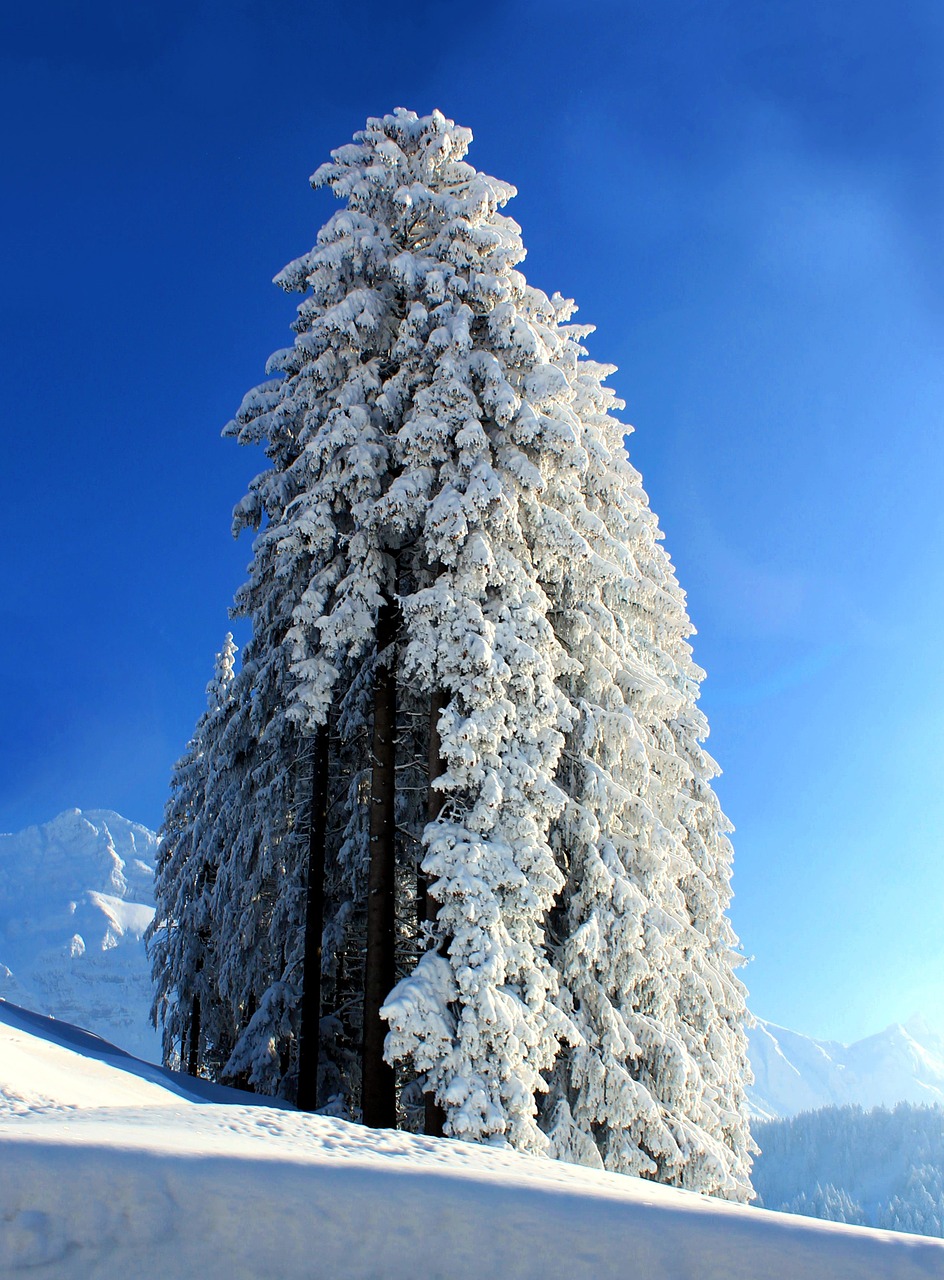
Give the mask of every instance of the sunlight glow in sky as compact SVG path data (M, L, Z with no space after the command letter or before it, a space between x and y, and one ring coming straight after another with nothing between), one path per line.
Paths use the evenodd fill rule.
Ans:
M269 283L283 264L310 247L333 202L308 190L307 176L371 114L437 107L475 132L471 162L520 188L509 211L522 225L532 283L577 298L595 357L620 365L612 381L636 430L629 441L689 599L723 804L737 827L733 920L753 961L745 971L755 1013L812 1035L852 1040L919 1010L944 1025L944 681L944 447L941 434L944 318L944 9L930 0L900 4L786 3L481 1L474 6L323 6L295 0L133 6L92 2L0 17L0 95L9 127L0 140L9 197L0 210L5 298L0 331L7 390L0 444L7 514L0 636L7 674L0 751L0 829L13 830L71 807L108 807L157 827L170 771L194 724L250 549L229 539L230 510L261 463L218 434L288 331L295 303Z

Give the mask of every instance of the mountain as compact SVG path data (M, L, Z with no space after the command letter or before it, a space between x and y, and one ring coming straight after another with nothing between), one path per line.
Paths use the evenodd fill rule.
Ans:
M828 1106L856 1104L864 1108L907 1102L944 1104L944 1039L918 1015L901 1024L897 1023L876 1034L847 1046L833 1041L817 1040L761 1020L750 1033L750 1059L756 1080L748 1095L755 1115L760 1118L787 1117Z
M158 842L155 833L108 810L81 811L76 809L64 812L50 822L12 834L0 834L0 997L56 1018L86 1026L136 1055L159 1061L161 1041L147 1020L151 999L150 972L142 937L153 915L154 860Z
M54 1276L59 1280L129 1274L144 1280L219 1280L264 1275L399 1280L478 1280L485 1275L537 1280L809 1280L918 1280L944 1275L944 1243L727 1203L624 1175L599 1172L482 1145L367 1128L328 1117L302 1114L141 1063L78 1029L27 1013L0 1000L0 1275Z

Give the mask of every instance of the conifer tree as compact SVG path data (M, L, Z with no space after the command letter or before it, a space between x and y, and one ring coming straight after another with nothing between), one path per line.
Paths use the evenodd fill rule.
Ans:
M323 939L325 919L325 887L330 748L329 731L326 723L316 733L312 764L308 826L308 859L305 889L306 909L304 943L303 984L299 1009L297 1106L303 1110L316 1110L318 1105L323 967Z
M568 802L556 836L562 862L570 868L557 928L564 1009L580 1026L581 1038L560 1056L545 1114L555 1153L563 1157L741 1198L749 1196L749 1136L742 1084L718 1086L719 1075L745 1081L744 989L731 972L736 941L722 912L729 902L730 847L724 835L728 828L709 783L717 767L697 745L708 726L695 707L700 676L686 639L692 632L683 599L640 480L625 455L624 428L611 415L620 405L600 381L613 370L583 359L585 328L571 325L559 330L581 447L552 512L557 546L567 551L547 571L558 581L559 630L576 665L566 684L581 712L566 754ZM711 866L713 899L705 893L707 878L691 861Z
M222 763L212 804L218 841L226 851L214 889L213 909L217 940L216 992L232 1029L231 1051L222 1068L224 1078L265 1092L289 1097L296 1089L298 1014L302 990L312 743L305 743L286 714L287 657L282 639L291 607L291 581L269 573L276 553L267 536L269 525L257 539L250 580L237 597L234 612L252 618L253 632L233 685L231 710L221 744Z
M341 1094L348 1112L392 1124L399 1078L403 1122L411 1089L425 1092L427 1123L453 1137L501 1143L742 1198L749 1193L743 989L733 973L733 935L726 920L731 852L712 784L685 603L638 475L628 462L606 367L589 360L569 302L530 287L518 268L525 254L518 225L501 211L515 190L465 163L471 134L437 113L423 119L403 110L369 123L311 179L344 201L309 252L283 269L276 282L301 294L292 346L270 358L270 380L248 394L226 434L265 448L270 463L236 511L236 525L258 530L249 579L235 606L254 626L226 725L218 843L228 851L214 890L217 996L234 1029L226 1072L270 1092L291 1093L298 1071L299 1012L317 945L310 937L312 876L323 876L322 1104ZM314 743L328 755L320 827L312 821ZM388 1071L377 1069L384 1036Z
M220 744L231 706L236 646L229 632L216 659L214 676L207 688L207 706L182 757L175 765L162 828L157 867L156 913L146 935L155 982L155 995L151 1013L154 1023L162 1022L165 1059L196 1075L208 1047L218 1053L226 1038L220 1023L213 987L216 964L212 901L223 851L218 844L212 797L220 766Z

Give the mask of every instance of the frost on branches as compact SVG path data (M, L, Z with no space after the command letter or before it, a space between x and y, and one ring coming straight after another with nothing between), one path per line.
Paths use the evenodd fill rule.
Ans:
M311 1078L320 1104L345 1114L387 1114L404 1126L556 1156L740 1199L750 1196L744 989L734 974L736 941L726 918L732 852L712 785L685 603L638 475L628 461L606 367L588 360L572 303L530 287L518 268L525 255L518 225L501 211L515 190L465 163L471 134L437 113L423 119L403 110L369 123L311 179L343 201L309 252L279 273L278 284L301 293L293 345L270 358L269 380L248 394L225 434L264 447L270 463L236 509L236 527L257 529L249 578L235 607L254 634L213 732L213 784L184 779L204 724L174 778L155 958L168 1053L179 1042L192 1064L287 1097ZM208 903L211 948L172 946L165 940L189 929L189 897L200 857L193 829L216 855ZM323 942L315 1030L301 1026L317 948L305 945L306 920ZM192 994L199 963L201 1023L194 1029ZM370 1058L381 1025L387 1066Z

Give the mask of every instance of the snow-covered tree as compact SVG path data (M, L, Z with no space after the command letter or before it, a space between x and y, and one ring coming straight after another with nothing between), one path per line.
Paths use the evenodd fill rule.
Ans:
M284 376L249 396L234 428L244 440L264 439L271 458L290 441L284 463L258 480L239 518L265 523L255 555L277 548L284 587L302 563L310 579L300 596L289 586L278 607L294 602L289 715L309 732L325 722L332 698L344 695L342 674L377 651L377 621L402 579L404 677L430 698L441 688L450 695L439 720L445 789L452 793L424 870L436 879L438 951L457 988L442 1010L453 1023L453 1054L431 1072L429 1083L449 1106L451 1131L478 1137L509 1132L520 1145L544 1145L534 1121L534 1095L556 1054L558 1013L546 999L555 979L543 947L542 921L562 880L547 843L547 826L561 799L553 781L566 701L556 687L555 642L511 504L518 486L488 436L499 396L513 397L490 350L528 345L500 305L522 250L516 226L496 212L512 190L478 174L462 161L470 136L438 115L422 120L403 112L374 122L314 178L349 202L322 230L316 249L281 273L281 283L311 291L299 310L296 344L269 363ZM495 331L476 343L469 325L488 325ZM449 633L433 637L442 613ZM363 860L363 852L346 848L346 857Z
M196 1074L208 1052L219 1054L226 1041L214 988L216 966L213 915L214 889L224 851L218 843L218 813L214 810L213 797L221 763L220 748L231 706L236 646L229 632L216 659L214 676L207 688L207 706L183 755L174 767L163 823L157 863L156 914L146 934L156 986L151 1018L162 1023L165 1058Z
M227 1071L271 1091L289 1092L296 1067L300 1000L317 946L304 944L313 876L324 876L322 1043L329 1046L321 1088L376 1116L393 1115L395 1075L378 1067L379 1031L404 1093L426 1092L428 1120L458 1138L505 1143L738 1197L748 1194L743 989L732 973L734 939L726 919L731 850L712 785L685 604L637 473L628 462L606 367L588 360L572 303L530 287L518 268L525 254L518 225L501 211L515 189L476 171L464 160L472 135L437 113L423 119L403 110L369 123L312 178L345 203L277 282L301 293L293 344L269 360L270 380L247 395L227 434L265 448L270 463L237 509L236 526L258 529L249 579L236 607L254 626L224 733L226 857L215 885L219 992L235 1026Z
M749 1194L749 1139L743 1089L746 1067L743 989L732 973L734 939L725 917L731 853L725 821L709 784L716 767L685 730L708 731L694 706L701 672L691 662L686 606L638 475L626 458L623 427L612 415L621 406L602 381L613 370L588 360L581 342L591 330L568 323L574 305L529 289L519 306L543 345L545 400L539 404L540 429L525 438L541 484L521 507L538 579L554 603L553 626L571 661L560 682L576 712L557 777L568 802L551 832L559 863L569 874L552 919L555 961L562 977L561 1008L580 1032L560 1054L543 1118L558 1156L744 1198ZM677 814L683 813L709 847L718 884L713 914L690 889L689 831ZM712 1001L696 970L705 968L704 951L714 958ZM689 754L665 751L675 732ZM685 786L700 799L680 800Z

